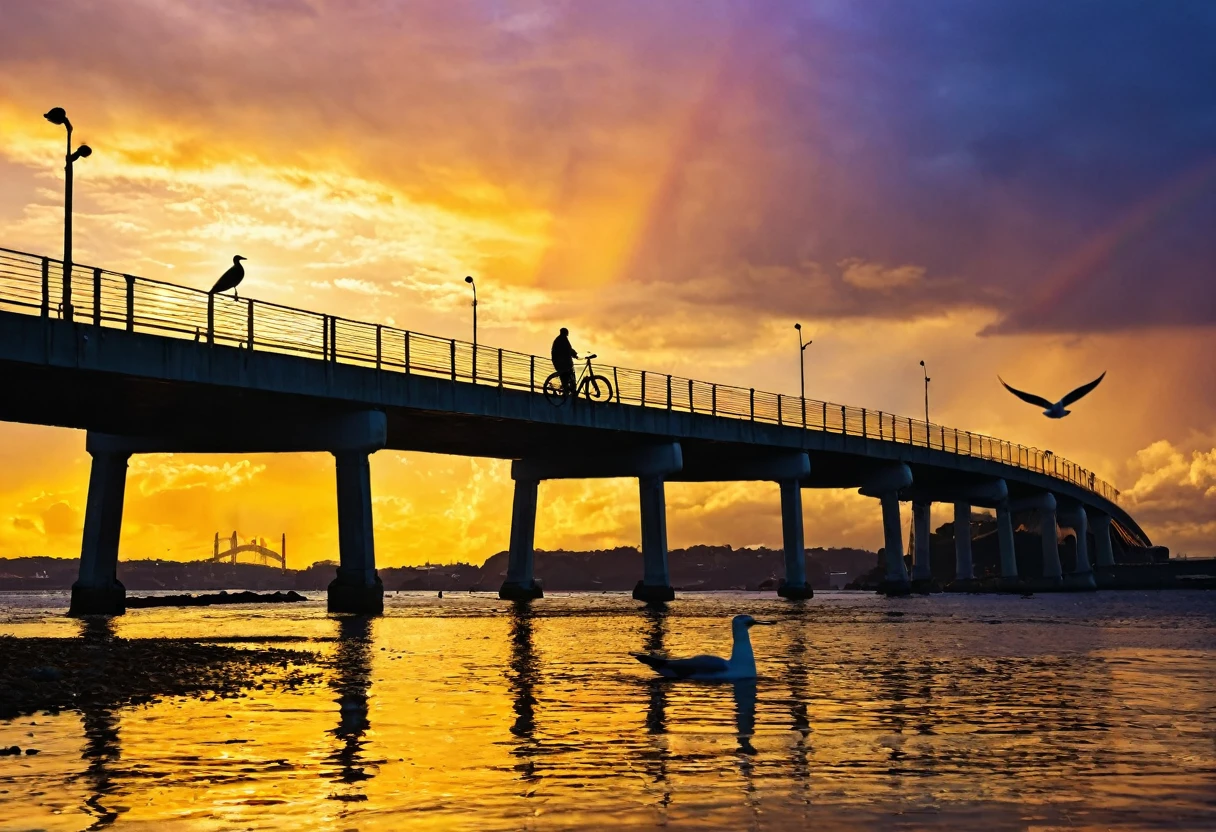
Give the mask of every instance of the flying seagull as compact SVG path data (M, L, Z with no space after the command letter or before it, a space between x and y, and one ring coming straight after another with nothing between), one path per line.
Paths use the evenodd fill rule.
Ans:
M748 615L737 615L732 620L733 647L730 660L726 660L716 656L702 655L681 659L668 659L657 655L636 653L632 654L639 661L651 667L664 677L704 681L730 681L756 678L756 666L748 629L755 625L766 625L770 623L758 621Z
M244 278L245 273L240 261L249 259L239 255L233 256L233 266L228 269L219 279L208 294L214 294L226 291L229 289L234 289L234 297L240 297L235 290Z
M1036 395L1017 390L1006 383L998 375L998 379L1007 390L1025 402L1046 408L1043 412L1048 418L1059 419L1067 415L1072 411L1066 410L1067 406L1079 400L1098 386L1105 376L1105 371L1103 374L1093 381L1077 388L1055 403Z

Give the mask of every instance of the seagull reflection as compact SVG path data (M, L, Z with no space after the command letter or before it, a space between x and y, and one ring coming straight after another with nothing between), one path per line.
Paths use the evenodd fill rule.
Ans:
M332 776L341 783L356 784L373 777L378 773L378 763L363 760L363 750L366 743L364 736L370 726L368 701L371 682L371 639L372 619L365 616L343 616L338 620L339 632L334 661L335 673L331 686L337 695L336 701L339 707L339 725L330 732L342 742L329 758L338 768ZM331 795L336 800L364 800L363 793Z
M537 702L535 691L538 675L538 663L533 644L533 623L534 613L529 601L518 601L513 604L510 621L511 629L511 654L507 679L513 698L513 707L516 717L509 731L519 740L513 752L521 760L515 767L524 782L533 782L540 779L536 769L535 756L538 750L538 744L535 738L535 709Z
M120 810L106 807L103 802L116 789L110 769L121 757L118 714L112 704L98 701L92 697L84 697L81 706L81 716L85 739L82 757L88 762L85 777L91 788L91 794L86 798L84 811L94 819L87 829L99 829L113 824L119 818ZM81 621L81 639L90 648L104 649L114 638L113 620L107 616L86 616Z

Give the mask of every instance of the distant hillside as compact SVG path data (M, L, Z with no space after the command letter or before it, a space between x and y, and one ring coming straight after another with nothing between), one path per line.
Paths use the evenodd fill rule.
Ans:
M315 591L325 589L334 576L334 563L317 563L304 570L285 570L263 565L153 560L135 560L119 562L118 576L129 591L242 589ZM770 548L734 549L729 546L697 546L669 551L669 566L673 586L682 590L771 589L784 574L783 552ZM562 591L631 590L642 574L641 554L636 548L621 548L585 552L557 551L536 553L535 573L547 590ZM479 567L471 564L380 568L379 573L387 590L461 590L496 591L506 576L507 552L499 552ZM0 560L0 590L69 590L77 575L78 559L28 557ZM872 551L847 549L807 549L807 579L815 589L841 585L873 568L877 557Z

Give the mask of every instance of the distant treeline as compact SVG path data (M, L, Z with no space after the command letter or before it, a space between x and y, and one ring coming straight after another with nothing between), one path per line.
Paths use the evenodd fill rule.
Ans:
M312 591L324 590L334 577L335 562L321 562L301 570L286 570L264 565L161 560L119 561L118 578L130 591L247 589ZM700 545L668 552L672 585L681 590L771 589L784 574L784 556L779 549ZM561 550L536 552L535 573L548 591L631 590L642 575L641 554L637 548L622 547L613 549L578 552ZM378 571L387 590L497 591L506 576L507 552L499 552L480 566L465 563L411 567L383 567ZM42 557L0 558L0 590L68 590L77 577L78 559ZM875 552L851 548L807 549L807 578L814 588L838 587L873 568L878 559Z

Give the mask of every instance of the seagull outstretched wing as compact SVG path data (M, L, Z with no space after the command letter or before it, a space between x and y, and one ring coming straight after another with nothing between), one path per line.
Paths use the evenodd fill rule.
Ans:
M1052 408L1054 404L1046 399L1039 396L1021 391L1014 388L1006 383L998 375L998 379L1007 390L1025 402L1048 409ZM1088 393L1088 390L1083 391Z
M1077 401L1086 395L1099 385L1105 376L1105 372L1095 380L1077 388L1063 397L1061 404L1065 407Z
M684 678L694 675L708 675L718 673L724 673L728 671L728 665L727 661L719 657L703 655L682 659L667 659L656 655L634 653L634 658L660 672L666 670L680 678Z

